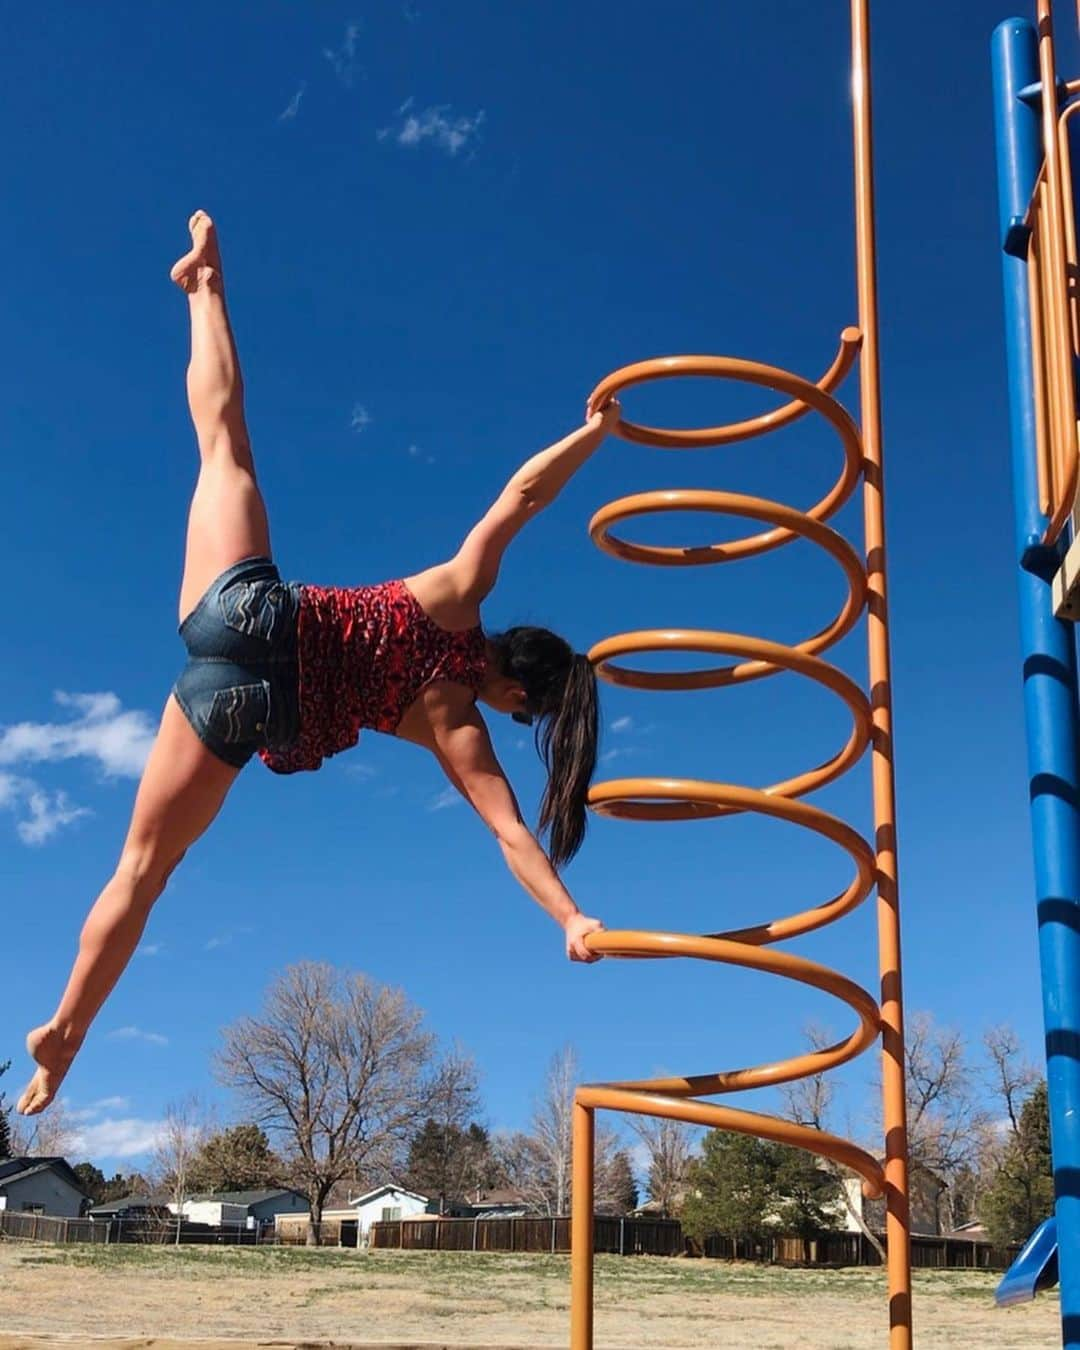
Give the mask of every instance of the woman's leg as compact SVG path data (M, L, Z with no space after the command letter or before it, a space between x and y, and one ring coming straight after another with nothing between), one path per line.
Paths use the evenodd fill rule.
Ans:
M26 1042L39 1067L17 1106L28 1115L42 1110L51 1102L91 1023L134 952L152 906L188 847L204 832L218 812L239 771L220 760L201 743L174 699L170 697L138 790L128 835L115 873L92 908L83 929L78 955L57 1011L49 1022L31 1032ZM240 372L225 306L219 253L212 220L200 211L189 222L194 248L173 268L172 277L189 296L192 338L187 391L200 451L200 472L190 512L179 612L183 620L219 573L244 557L270 554L266 511L256 483L244 418Z
M191 319L191 356L187 378L188 400L200 451L200 470L190 510L180 606L181 622L193 608L206 589L227 568L246 557L271 555L266 508L257 484L249 439L244 419L242 379L226 308L219 250L214 226L209 216L200 210L189 223L194 248L172 268L172 278L188 295Z
M239 771L218 759L199 741L174 699L170 697L138 790L129 831L115 873L98 898L84 923L78 954L60 1004L49 1022L28 1034L27 1048L39 1066L18 1104L18 1111L33 1115L50 1104L91 1023L132 956L153 905L188 847L205 831L217 813Z

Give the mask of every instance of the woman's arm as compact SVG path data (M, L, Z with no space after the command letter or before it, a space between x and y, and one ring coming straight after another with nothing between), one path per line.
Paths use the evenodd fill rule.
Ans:
M448 777L494 833L508 867L519 883L565 931L567 955L573 960L591 962L599 959L584 943L585 934L603 929L600 921L584 916L552 867L542 848L523 821L516 799L493 750L487 728L465 690L433 684L421 696L427 705L432 749Z
M503 554L513 538L527 522L552 502L573 475L593 453L618 420L620 413L618 402L610 401L601 411L591 414L584 425L550 447L533 456L515 472L486 514L467 536L458 553L442 570L458 601L479 603L493 588Z

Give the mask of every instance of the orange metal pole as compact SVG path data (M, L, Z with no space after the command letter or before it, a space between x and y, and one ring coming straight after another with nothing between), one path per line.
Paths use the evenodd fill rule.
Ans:
M869 676L873 709L872 775L877 863L880 999L882 1050L890 1337L890 1350L911 1350L912 1327L905 1074L892 713L892 693L888 625L877 280L869 14L869 0L851 0L857 286L860 324L864 339L860 363L860 411L865 461L864 486L864 527L869 597L868 612Z
M1077 477L1077 442L1075 389L1073 377L1068 300L1065 271L1068 248L1065 233L1061 157L1051 0L1037 0L1037 11L1045 170L1043 279L1047 306L1045 348L1048 358L1052 459L1057 487L1052 515L1043 540L1048 544L1056 540L1072 511Z
M571 1350L593 1350L593 1311L594 1147L595 1131L594 1110L575 1100L572 1116L571 1273Z
M837 616L816 633L794 644L709 630L671 628L625 633L598 641L589 654L601 678L640 689L714 688L789 672L811 679L843 701L852 716L850 737L828 761L763 788L663 776L594 783L588 800L597 813L639 820L713 819L750 811L811 830L847 851L855 869L848 886L831 898L755 926L717 934L606 930L586 939L595 953L642 959L700 959L759 971L828 993L856 1014L856 1029L834 1045L769 1063L691 1075L579 1086L574 1107L571 1350L592 1350L594 1111L601 1109L649 1114L762 1137L827 1156L861 1175L866 1196L885 1195L887 1216L890 1350L911 1350L911 1318L903 1032L884 530L869 54L868 0L851 0L857 277L860 327L845 329L834 363L816 383L761 363L719 356L674 356L636 363L606 376L589 397L594 407L635 384L687 375L737 380L784 393L789 400L771 412L726 425L680 430L619 422L622 438L667 449L692 450L768 434L814 411L833 427L843 460L836 482L816 503L804 510L743 494L682 488L636 494L605 505L593 517L589 533L600 548L628 562L669 567L712 565L750 558L801 539L822 549L840 565L848 590ZM884 1163L847 1140L779 1118L700 1100L715 1095L790 1082L845 1064L882 1038L885 1142ZM838 972L774 946L840 919L868 898L877 886L881 1001ZM735 540L689 548L634 543L612 532L637 516L688 510L730 515L767 527ZM870 748L872 755L874 843L844 822L802 798L841 777ZM855 626L866 611L871 696L823 656ZM863 484L866 561L827 523ZM654 651L699 652L714 662L697 670L659 673L624 664L623 658ZM832 394L860 354L861 429Z

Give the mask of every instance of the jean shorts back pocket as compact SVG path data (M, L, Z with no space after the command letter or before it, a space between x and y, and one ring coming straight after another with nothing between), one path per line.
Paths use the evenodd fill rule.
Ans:
M254 683L240 684L215 691L206 717L207 729L225 744L263 743L270 716L270 697L268 681L260 680Z
M243 635L270 642L282 631L290 616L291 611L289 589L282 581L261 580L235 581L220 593L218 600L221 615L224 622L230 629Z

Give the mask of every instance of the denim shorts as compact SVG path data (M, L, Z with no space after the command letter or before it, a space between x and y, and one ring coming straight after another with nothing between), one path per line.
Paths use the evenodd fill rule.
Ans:
M299 731L297 629L300 587L283 582L274 563L264 556L242 560L219 575L178 629L190 658L174 687L173 694L201 742L227 764L241 769L259 748L285 749L296 737Z

